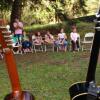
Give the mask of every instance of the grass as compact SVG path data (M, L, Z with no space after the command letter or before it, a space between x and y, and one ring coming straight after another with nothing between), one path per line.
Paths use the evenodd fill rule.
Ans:
M35 96L36 100L70 100L69 94L68 90L72 83L79 81L84 81L86 76L88 65L90 54L89 52L81 52L77 53L67 52L68 53L60 52L59 53L53 52L49 52L45 53L37 53L21 55L15 55L15 57L17 65L19 75L21 84L23 90L27 90L29 91ZM4 100L3 99L7 94L11 92L11 87L6 68L5 62L3 61L4 60L0 61L0 100ZM100 71L99 64L98 64L96 76L97 83L100 83L100 77L99 73Z

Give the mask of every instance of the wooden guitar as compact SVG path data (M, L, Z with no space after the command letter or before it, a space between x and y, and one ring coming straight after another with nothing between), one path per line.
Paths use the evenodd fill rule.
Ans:
M5 100L35 100L34 96L30 93L27 91L22 91L18 75L16 64L13 53L11 49L12 48L10 48L7 46L11 44L11 38L9 33L7 33L3 34L2 31L3 30L5 29L3 28L2 30L2 27L0 27L0 43L2 47L3 53L4 51L4 56L7 67L8 72L12 88L12 92L7 95L4 99Z
M89 64L88 69L86 80L87 81L81 82L74 83L72 86L71 84L71 87L69 89L70 96L71 100L100 100L100 88L96 86L95 78L95 74L96 68L98 57L100 45L100 16L98 18L97 16L95 23L96 21L95 29L95 33L93 42L92 49L91 53L90 60ZM99 10L98 14L100 15L100 9Z

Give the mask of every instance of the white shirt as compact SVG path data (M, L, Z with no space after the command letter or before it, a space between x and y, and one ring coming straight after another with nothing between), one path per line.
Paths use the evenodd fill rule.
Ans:
M76 42L79 36L79 34L77 33L71 32L70 35L71 41L72 39L75 43Z
M65 37L65 33L59 33L58 36L60 39L64 39Z

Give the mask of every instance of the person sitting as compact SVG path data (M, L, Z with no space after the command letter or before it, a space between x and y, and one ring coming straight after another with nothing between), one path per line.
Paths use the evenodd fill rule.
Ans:
M28 38L25 38L23 42L22 43L22 50L24 53L31 52L32 52L32 44L29 40Z
M40 32L37 32L37 34L35 34L35 38L33 42L33 44L39 45L43 44L44 41L43 40Z
M45 47L45 51L50 50L54 51L54 36L49 32L51 31L47 31L47 33L45 35L44 41Z
M79 37L80 37L78 33L77 34L77 29L75 27L70 34L71 41L72 45L72 51L76 51L76 48L79 52Z
M39 51L43 51L43 45L44 41L43 40L40 32L38 32L34 35L36 36L31 37L34 39L32 39L33 49L35 52Z
M49 44L53 44L54 42L54 38L52 34L51 35L49 31L47 31L46 35L45 33L45 38L44 42Z
M59 47L60 50L65 50L66 52L67 48L66 49L67 45L67 37L65 33L64 34L64 30L63 27L58 35L58 38L56 42L55 40L55 45Z

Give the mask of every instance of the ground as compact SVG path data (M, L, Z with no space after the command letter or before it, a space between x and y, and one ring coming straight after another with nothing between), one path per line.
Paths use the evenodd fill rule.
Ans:
M68 51L68 52L55 52L37 53L30 53L22 55L15 55L19 76L21 84L22 90L26 90L29 91L35 96L36 100L70 100L70 98L68 90L72 83L80 81L85 81L90 56L90 52L79 52L73 53ZM6 67L5 62L4 60L0 60L0 100L4 100L3 99L7 94L11 92L11 86ZM100 81L100 77L99 73L100 69L98 66L100 66L98 63L96 74L96 80L99 85Z

